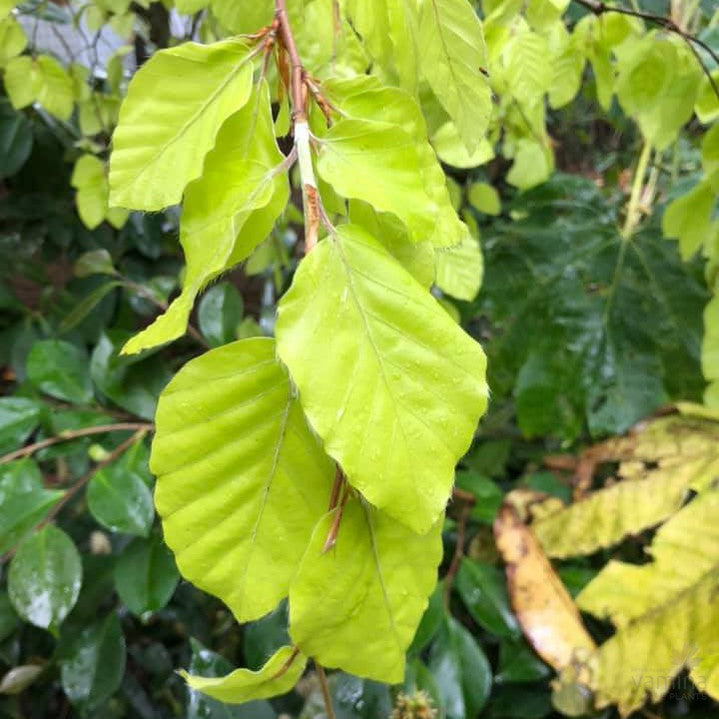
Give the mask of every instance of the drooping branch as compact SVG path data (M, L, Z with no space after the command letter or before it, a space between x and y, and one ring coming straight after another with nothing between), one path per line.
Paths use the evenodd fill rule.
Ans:
M603 0L572 0L597 16L611 12L638 18L658 26L681 37L688 45L701 67L718 99L719 99L719 87L711 72L703 60L697 48L698 47L705 51L719 67L719 54L712 49L707 43L682 29L674 20L668 17L644 11L606 4Z

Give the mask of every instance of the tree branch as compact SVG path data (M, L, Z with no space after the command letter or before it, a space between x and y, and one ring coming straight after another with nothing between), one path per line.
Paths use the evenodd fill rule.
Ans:
M126 422L88 427L75 430L67 430L56 436L45 439L11 452L0 457L0 465L8 463L16 459L29 456L42 449L53 445L78 438L117 431L136 430L148 431L153 429L153 425L149 423Z
M54 506L44 519L35 526L34 530L38 530L52 522L64 506L100 471L115 461L136 442L141 440L148 430L147 426L142 427L144 428L139 429L129 438L115 448L106 458L101 461L91 470L68 488L63 496ZM0 557L0 564L4 563L12 557L17 550L17 545Z
M324 669L319 663L315 662L317 672L325 706L325 712L327 719L336 719L336 716L333 707L327 679Z
M621 7L608 5L602 0L572 0L578 4L598 16L611 12L622 14L638 18L661 27L668 31L678 35L687 43L701 67L718 99L719 97L719 86L713 77L711 72L704 62L697 50L697 46L704 50L719 67L719 55L707 44L695 36L686 32L671 18L647 12Z

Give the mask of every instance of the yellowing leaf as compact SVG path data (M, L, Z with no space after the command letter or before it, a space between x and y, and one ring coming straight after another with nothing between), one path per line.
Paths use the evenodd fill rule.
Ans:
M323 439L326 451L341 464L349 480L373 504L417 532L428 532L446 506L453 480L455 464L469 446L479 418L486 406L485 357L479 345L459 329L431 296L394 259L381 244L357 226L340 226L335 234L322 241L300 264L292 286L280 302L276 330L279 354L299 389L301 402L311 424ZM326 352L331 341L333 352Z
M6 65L4 77L5 87L13 107L20 109L37 101L49 113L63 120L69 119L73 108L73 83L71 78L54 58L44 55L33 58L24 56L12 58Z
M564 557L590 553L617 543L626 536L655 526L680 508L689 489L698 490L703 489L719 470L719 429L712 423L690 418L668 417L651 423L640 432L625 438L615 439L591 450L601 462L620 460L615 483L533 523L532 529L549 556Z
M291 690L300 678L306 666L307 659L291 647L282 647L274 653L260 670L237 669L224 677L207 677L193 676L181 670L180 674L191 688L224 703L237 704L284 694Z
M157 210L179 202L186 185L201 174L205 154L214 146L216 135L227 118L245 105L250 95L252 80L252 66L250 49L243 41L232 39L206 46L190 43L157 52L134 76L120 112L119 124L114 134L109 178L112 204L133 209Z
M163 521L165 539L183 575L199 587L223 599L240 622L255 619L270 611L284 596L319 516L325 511L334 469L306 423L285 371L275 358L275 343L266 337L239 341L211 351L188 363L167 386L159 401L150 468L157 475L156 504Z
M404 676L405 653L413 638L437 580L437 567L442 557L441 520L425 535L417 535L384 513L370 507L363 500L351 499L344 508L335 546L325 553L324 545L338 509L327 514L318 524L290 588L290 634L301 650L326 666L339 668L356 675L390 683L401 682Z
M611 561L577 598L580 608L601 616L609 615L620 627L617 633L601 646L589 662L591 685L595 692L597 708L617 703L620 713L625 715L640 707L648 697L656 702L668 691L671 680L685 667L692 669L691 678L706 682L705 670L715 671L717 662L716 626L719 621L719 538L716 532L716 519L719 508L719 490L712 488L697 497L660 528L649 550L654 561L640 566ZM714 685L713 697L719 696ZM701 685L703 691L711 688Z
M498 549L506 566L507 581L511 604L525 635L539 656L557 670L570 666L580 658L585 658L596 646L583 626L578 612L564 586L547 559L531 529L523 523L517 511L509 502L505 502L498 514L494 524L494 531Z
M486 50L482 27L471 3L466 0L424 0L421 7L418 40L421 68L433 91L455 124L468 151L472 153L476 150L487 128L491 109L491 97L488 82L480 71L487 66Z
M180 240L185 253L187 264L182 293L152 325L131 339L123 349L123 353L132 353L175 339L184 334L195 297L206 284L230 267L247 258L252 251L271 231L275 221L286 205L289 195L288 179L280 166L283 156L277 147L272 128L272 116L267 86L263 82L254 93L252 101L226 122L218 135L215 149L207 157L202 177L190 184L187 188L180 228Z

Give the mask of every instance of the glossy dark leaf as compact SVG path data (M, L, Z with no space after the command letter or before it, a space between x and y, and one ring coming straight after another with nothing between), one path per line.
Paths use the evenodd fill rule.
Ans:
M161 609L166 605L175 589L179 578L173 557L158 535L147 540L136 538L125 548L117 563L115 570L115 581L117 592L122 600L132 612L139 615Z
M470 614L481 626L494 635L506 637L518 637L520 633L519 625L510 607L504 576L501 570L492 565L468 559L463 559L455 581L456 588Z
M38 425L41 411L41 405L33 400L19 397L5 397L0 399L0 452L5 452L19 448Z
M46 340L35 343L28 356L27 363L28 380L39 390L58 399L79 403L88 403L93 395L91 382L87 371L88 359L84 351L78 347L62 340Z
M476 521L488 524L492 523L504 496L502 490L490 479L474 472L464 471L458 471L456 475L456 483L459 488L470 493L475 497L476 501L471 511L471 518Z
M14 110L4 98L0 98L0 180L16 173L23 165L31 154L33 143L33 136L31 124L23 114Z
M471 634L454 618L446 616L431 648L429 667L437 683L446 714L448 719L474 719L485 704L490 694L492 683L492 672L488 660Z
M260 669L271 656L281 647L290 644L287 628L288 619L286 602L282 602L279 607L260 619L246 625L243 634L243 651L247 667L254 670Z
M42 476L35 462L26 458L0 466L0 549L0 553L4 553L21 541L27 533L43 519L49 511L60 499L64 493L59 490L46 490L43 485Z
M242 319L244 308L242 297L236 288L229 283L223 282L208 289L202 297L198 306L198 319L199 329L212 347L220 346L236 339L236 330Z
M48 525L23 541L12 560L8 574L8 593L14 608L23 619L37 626L54 632L76 603L82 580L82 567L79 553L71 539L63 532L52 525Z
M98 707L119 688L124 673L126 656L125 641L117 613L112 613L103 619L85 628L76 637L67 639L68 644L62 648L61 671L62 687L70 701L81 707L86 711Z
M499 671L495 679L498 683L527 682L535 681L546 678L551 674L551 670L522 639L516 640L505 640L500 643L500 654Z

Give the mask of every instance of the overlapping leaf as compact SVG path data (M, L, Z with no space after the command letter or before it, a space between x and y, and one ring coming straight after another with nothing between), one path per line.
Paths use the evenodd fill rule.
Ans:
M278 350L299 389L301 402L312 426L322 437L326 451L341 464L350 482L374 504L417 532L428 532L446 505L454 477L455 464L469 446L479 417L486 407L485 360L480 346L459 328L433 298L394 259L381 244L356 226L346 225L318 245L299 266L292 287L280 302L277 326Z
M336 544L329 552L323 550L338 509L328 513L318 524L290 588L290 633L294 642L306 653L328 667L339 667L355 675L392 683L400 682L404 675L405 653L413 638L437 579L437 568L442 556L441 521L423 535L417 535L386 514L370 507L363 500L351 499L344 509Z
M119 124L114 134L109 178L111 204L134 209L157 210L179 202L186 185L200 175L205 155L213 147L217 133L225 120L245 105L250 95L252 79L251 49L241 40L231 39L206 46L188 43L156 53L133 78L120 113Z
M286 373L276 360L274 341L259 338L240 341L211 351L190 362L176 376L161 397L156 418L157 433L152 447L151 468L157 476L156 503L163 522L165 541L175 553L178 566L185 577L207 591L220 597L241 621L258 618L273 608L285 594L318 517L325 511L333 468L307 425Z
M182 293L153 324L128 342L122 351L132 353L176 338L184 333L195 298L203 286L228 268L247 258L252 251L270 232L275 221L286 205L289 195L288 181L280 166L283 158L274 138L271 109L267 86L262 82L242 110L227 121L218 135L215 148L207 156L202 177L190 184L187 188L181 223L181 239L187 263Z

